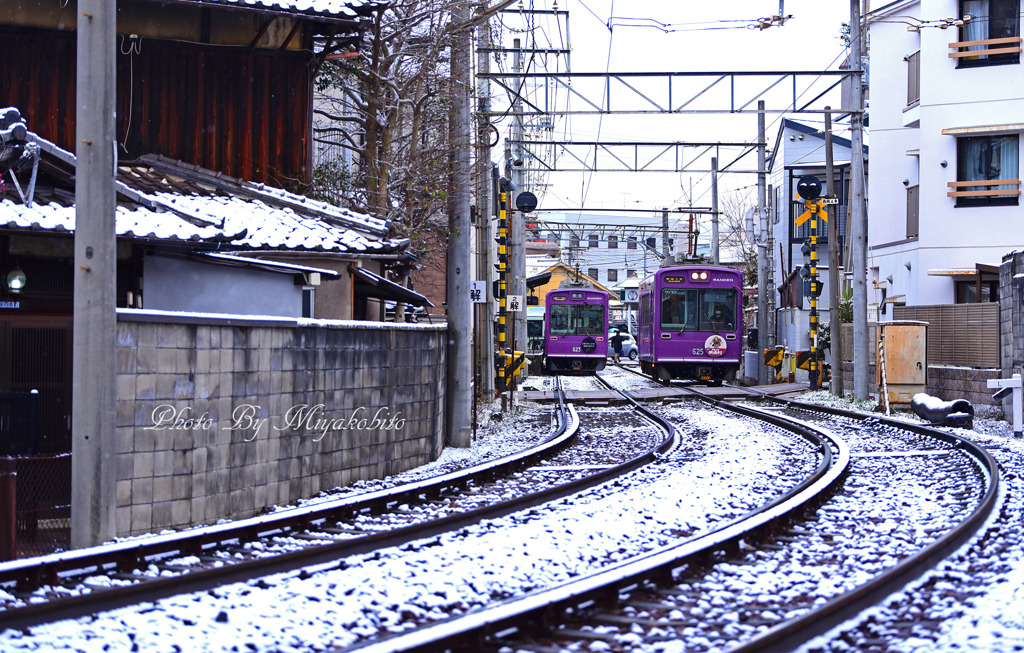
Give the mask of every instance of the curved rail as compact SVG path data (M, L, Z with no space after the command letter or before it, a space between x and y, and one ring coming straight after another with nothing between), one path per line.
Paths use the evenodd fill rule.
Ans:
M997 462L985 449L965 438L924 425L875 415L867 415L833 407L821 406L764 395L764 399L797 409L831 414L865 422L871 420L938 439L948 443L970 455L990 481L978 505L968 518L913 556L909 557L850 592L846 593L795 619L779 625L731 650L736 653L749 653L765 651L789 651L855 617L864 610L881 602L897 588L905 585L935 567L962 546L982 528L996 506L999 487L999 474Z
M33 588L67 579L132 568L173 557L200 554L225 546L282 534L360 512L397 505L405 501L521 470L567 446L578 433L579 420L574 408L566 403L559 387L558 422L549 437L535 447L461 470L392 488L345 497L311 506L294 508L267 515L183 531L47 555L42 557L0 563L0 586L13 584ZM87 593L0 611L0 628L22 628L55 620L71 618L185 592L196 591L308 565L329 562L346 555L362 553L459 528L524 508L523 501L512 500L390 531L212 568L193 570L179 576L155 578L131 585L99 589ZM538 493L526 508L579 490L588 477Z
M480 650L485 637L513 629L528 628L549 621L548 617L570 607L605 600L646 580L672 578L676 569L705 558L714 551L735 546L743 539L775 522L788 520L835 487L846 472L850 462L850 451L846 443L810 425L747 408L739 408L739 412L765 419L820 444L823 460L818 469L795 490L759 509L730 522L700 537L638 556L593 574L553 588L541 591L460 617L443 621L412 632L344 649L376 653L391 653L401 651Z

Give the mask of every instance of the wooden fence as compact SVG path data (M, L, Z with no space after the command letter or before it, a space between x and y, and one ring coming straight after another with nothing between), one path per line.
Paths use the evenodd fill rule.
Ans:
M933 365L945 365L978 368L996 368L1000 367L999 304L995 302L984 303L920 306L895 306L893 313L893 320L916 320L928 323L928 364Z

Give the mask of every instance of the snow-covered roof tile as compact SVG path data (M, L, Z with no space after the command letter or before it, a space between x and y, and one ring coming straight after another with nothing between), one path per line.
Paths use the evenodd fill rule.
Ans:
M116 231L118 236L133 239L217 244L243 250L297 250L344 253L366 252L397 253L408 247L409 239L386 239L388 222L262 184L236 179L158 156L151 156L118 165ZM32 138L53 166L63 172L37 189L32 207L27 207L13 189L0 186L0 228L68 233L73 232L75 224L74 189L74 155L54 150L51 143L32 134Z
M384 4L377 0L203 0L203 4L209 6L219 5L303 13L310 13L327 16L356 19L367 10L378 8ZM182 0L187 4L189 0Z

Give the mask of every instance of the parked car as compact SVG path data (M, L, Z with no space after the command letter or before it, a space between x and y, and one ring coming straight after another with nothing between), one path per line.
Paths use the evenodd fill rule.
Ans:
M627 358L631 360L637 360L638 352L636 342L632 335L626 331L620 330L621 335L627 337L622 343L622 350L619 358ZM610 339L615 334L610 330L608 334L609 341L608 357L614 357L614 351Z

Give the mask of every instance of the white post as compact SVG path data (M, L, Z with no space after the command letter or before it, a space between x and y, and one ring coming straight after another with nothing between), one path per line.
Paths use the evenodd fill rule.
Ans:
M1013 394L1012 398L1013 404L1013 428L1015 437L1022 437L1022 413L1024 410L1024 401L1022 401L1022 385L1021 376L1018 372L1012 375L1013 383L1012 382Z

